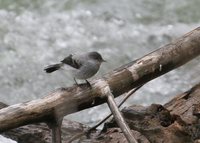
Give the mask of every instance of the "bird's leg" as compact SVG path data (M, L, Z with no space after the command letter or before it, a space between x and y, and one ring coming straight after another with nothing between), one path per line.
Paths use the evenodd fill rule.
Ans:
M87 85L91 87L91 85L88 80L85 80L87 84Z
M74 77L75 84L78 85L79 85L77 82L75 78Z

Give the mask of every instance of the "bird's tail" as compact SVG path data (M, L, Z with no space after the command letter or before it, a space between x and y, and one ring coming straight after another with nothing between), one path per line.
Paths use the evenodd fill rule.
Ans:
M58 63L60 64L55 64L47 66L44 70L47 72L45 73L51 73L55 71L60 69L63 65L62 63Z

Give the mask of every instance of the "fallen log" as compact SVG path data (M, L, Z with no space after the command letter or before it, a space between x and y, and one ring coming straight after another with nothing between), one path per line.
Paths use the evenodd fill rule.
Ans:
M184 64L194 58L200 54L200 26L194 30L186 34L180 38L165 46L135 61L129 63L115 70L111 73L104 76L103 78L95 80L91 82L91 88L84 84L80 86L74 86L67 88L61 88L51 93L46 97L28 102L18 104L7 107L0 110L0 132L3 132L7 130L32 123L43 122L49 123L58 122L66 115L72 113L94 106L98 105L106 101L105 93L105 89L109 88L113 95L116 97L128 91L170 71Z
M158 104L153 104L147 107L139 106L134 105L123 109L122 112L134 136L138 142L145 143L152 143L150 142L158 143L162 142L171 143L197 143L200 139L199 113L200 99L200 83L195 86L189 90L175 97L170 101L162 106ZM39 123L41 124L29 125L25 126L2 133L5 136L15 140L21 143L25 143L29 142L34 143L50 143L51 139L50 129L45 124ZM113 120L104 124L104 129L100 135L99 135L97 130L93 132L90 139L86 138L86 136L81 136L76 138L75 142L80 142L89 143L93 142L98 143L107 143L105 142L114 143L126 143L124 135L114 120ZM62 127L62 136L63 142L67 143L70 138L75 134L81 133L88 129L88 127L77 123L72 121L68 121L64 120Z

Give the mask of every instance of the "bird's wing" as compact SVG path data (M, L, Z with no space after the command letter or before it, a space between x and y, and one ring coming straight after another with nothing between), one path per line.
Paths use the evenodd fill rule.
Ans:
M74 56L72 55L67 56L69 57L64 58L61 62L70 66L74 68L79 69L81 67L82 63L77 59L71 58Z
M99 64L95 63L97 62L90 61L86 61L88 62L84 62L84 64L79 68L80 69L76 71L75 76L76 78L81 79L87 79L91 77L97 73L99 69Z

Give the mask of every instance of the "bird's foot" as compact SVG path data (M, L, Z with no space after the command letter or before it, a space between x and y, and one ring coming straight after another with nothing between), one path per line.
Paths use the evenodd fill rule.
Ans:
M88 86L91 87L92 87L88 80L85 80Z
M79 85L75 78L74 77L75 85L79 86Z
M85 84L78 84L78 83L74 77L75 85L79 86L83 86ZM84 80L86 81L86 85L90 87L91 88L92 87L89 81L88 80Z

